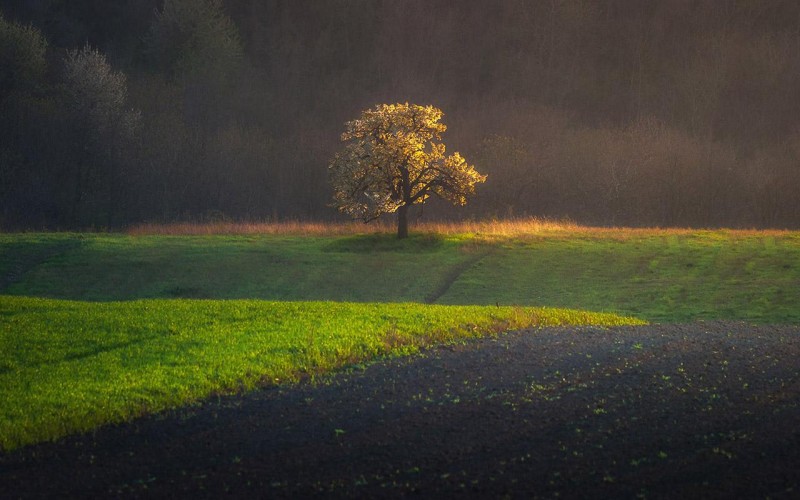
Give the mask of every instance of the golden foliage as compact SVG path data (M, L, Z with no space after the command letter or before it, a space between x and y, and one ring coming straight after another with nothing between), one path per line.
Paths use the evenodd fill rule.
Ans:
M424 106L404 104L379 105L362 113L361 117L346 124L346 131L340 136L346 147L335 156L328 167L334 191L334 205L342 212L365 221L374 220L382 214L394 212L401 207L425 202L430 195L436 195L456 205L466 205L467 198L475 192L475 185L485 180L487 176L479 174L458 152L445 156L446 147L441 141L441 135L447 127L439 121L443 115L442 111L432 106Z

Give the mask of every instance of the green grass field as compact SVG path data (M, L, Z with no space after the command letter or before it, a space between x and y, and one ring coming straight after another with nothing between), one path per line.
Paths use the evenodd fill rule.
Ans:
M666 322L706 319L737 319L758 322L800 324L800 232L612 230L555 227L531 231L426 231L400 242L390 234L244 234L236 235L0 234L0 449L10 449L185 404L213 395L320 374L385 355L405 354L423 346L520 327L565 324L614 325L644 320Z
M289 382L386 355L405 354L434 343L448 342L519 327L573 324L611 325L637 323L631 318L564 310L486 306L430 306L415 304L362 304L327 302L216 301L181 299L98 303L4 296L0 306L0 450L92 429L105 423L125 421L142 414L187 404L217 393L248 389L261 384Z
M0 294L97 301L167 298L254 299L299 301L322 300L365 302L409 302L469 305L523 305L572 308L619 313L660 322L690 321L700 319L736 319L768 323L800 323L800 232L598 230L575 228L514 235L423 233L401 242L389 234L335 235L146 236L53 234L0 235L0 281Z

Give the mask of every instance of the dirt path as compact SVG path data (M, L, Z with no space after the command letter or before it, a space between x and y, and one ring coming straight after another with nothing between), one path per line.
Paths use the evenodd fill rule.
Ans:
M34 446L0 458L0 498L53 496L216 497L227 494L255 497L393 497L408 494L437 498L459 492L465 497L564 498L800 497L800 327L755 327L738 323L699 323L695 324L608 329L577 328L517 332L460 346L434 349L421 356L378 363L360 371L336 375L319 384L268 389L244 396L227 398L48 445Z

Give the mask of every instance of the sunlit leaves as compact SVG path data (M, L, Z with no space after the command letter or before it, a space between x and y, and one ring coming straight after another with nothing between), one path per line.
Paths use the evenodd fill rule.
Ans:
M345 214L368 221L375 219L382 214L396 212L400 207L423 203L432 193L456 205L464 205L475 190L475 185L485 180L486 176L479 173L457 152L447 156L445 146L440 140L447 127L440 121L443 115L441 110L432 106L423 106L406 104L379 105L362 113L361 117L346 124L346 131L340 136L346 147L334 156L329 168L334 191L334 205Z

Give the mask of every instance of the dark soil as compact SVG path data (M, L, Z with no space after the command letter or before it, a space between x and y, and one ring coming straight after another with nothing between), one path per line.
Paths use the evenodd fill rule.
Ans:
M395 497L400 495L528 498L539 497L800 498L800 328L722 322L606 329L572 328L523 331L461 345L434 349L411 358L389 360L300 386L270 388L242 396L220 398L195 406L0 456L0 497L216 497L228 495L255 497Z

